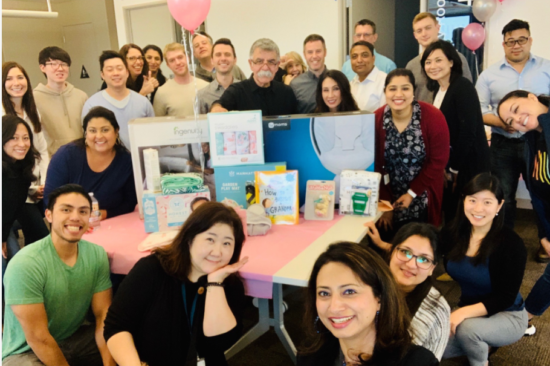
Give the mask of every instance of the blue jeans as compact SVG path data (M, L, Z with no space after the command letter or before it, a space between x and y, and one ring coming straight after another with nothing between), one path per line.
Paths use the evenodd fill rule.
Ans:
M526 310L531 314L538 316L542 315L550 306L550 264L548 264L542 276L540 277L531 291L525 302Z
M491 156L491 170L492 174L498 177L503 187L505 203L504 206L504 225L510 228L514 227L516 208L516 200L515 200L520 174L528 178L526 162L524 155L524 148L525 142L521 139L511 138L507 138L499 134L493 133L491 139L491 144L490 148Z

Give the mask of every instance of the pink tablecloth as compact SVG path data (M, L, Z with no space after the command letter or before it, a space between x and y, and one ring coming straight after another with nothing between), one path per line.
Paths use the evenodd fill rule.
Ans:
M257 297L272 298L272 291L273 275L282 268L318 238L342 217L336 215L333 221L306 221L301 216L299 225L274 225L266 236L247 237L242 253L242 257L249 256L249 262L241 269L240 274L245 281L247 295ZM139 218L138 211L102 221L100 229L90 234L85 235L82 239L101 245L107 252L111 266L111 272L119 274L127 274L136 262L141 258L149 254L149 252L138 252L137 247L149 234L145 232L143 223Z

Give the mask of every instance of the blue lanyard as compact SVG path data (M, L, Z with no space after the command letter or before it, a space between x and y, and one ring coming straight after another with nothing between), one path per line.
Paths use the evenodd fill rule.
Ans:
M196 307L196 305L198 297L198 292L195 296L192 304L190 316L189 315L187 308L186 288L185 284L182 284L182 291L184 306L185 312L187 317L188 317L190 329L189 330L191 335L192 333L192 328Z

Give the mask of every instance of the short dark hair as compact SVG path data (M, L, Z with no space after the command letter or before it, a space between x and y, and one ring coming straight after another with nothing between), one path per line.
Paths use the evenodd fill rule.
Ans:
M193 199L190 204L191 211L194 211L193 207L196 203L202 201L209 202L211 201L207 198L208 197L200 196Z
M216 224L226 224L232 229L235 240L234 252L229 262L231 264L238 262L245 239L243 224L239 216L234 209L218 202L208 202L201 205L194 211L190 215L181 228L178 234L171 244L167 246L158 248L153 251L158 258L165 272L169 275L181 281L188 281L188 276L191 272L191 256L190 249L194 239L197 235L203 233Z
M212 51L212 57L213 55L215 46L221 44L230 46L233 52L234 57L236 57L236 52L234 46L229 38L220 38L213 44Z
M315 113L325 113L330 111L323 99L322 94L323 83L326 78L331 78L338 84L341 95L341 102L337 108L338 112L360 111L357 104L351 93L351 87L348 79L340 70L329 70L320 76L317 86L316 95L316 106Z
M49 211L53 211L57 198L63 195L72 193L76 193L81 195L87 199L89 203L91 210L92 206L92 200L90 196L86 190L80 185L70 183L72 184L66 184L55 189L48 195L48 204L47 208Z
M430 78L427 74L425 70L425 63L427 59L431 54L433 52L438 49L442 51L449 61L453 62L451 69L450 79L450 83L453 83L455 80L463 75L461 58L459 56L458 52L450 42L443 40L439 40L429 45L424 51L421 60L421 64L422 72L427 79L427 86L428 90L432 91L436 90L438 86L438 82Z
M373 56L374 54L374 45L366 41L362 41L362 40L354 43L350 49L350 54L352 49L353 50L354 47L359 46L364 46L368 48Z
M119 132L120 128L115 115L112 111L104 107L100 106L95 107L91 108L84 118L83 121L83 125L84 137L76 140L75 144L81 148L85 148L85 142L86 136L85 136L88 124L93 118L103 118L107 120L112 126L115 130L115 132ZM114 148L118 151L128 151L121 140L117 137Z
M394 77L396 77L403 76L408 78L412 85L414 90L416 89L415 80L414 74L409 69L403 68L398 68L393 70L387 75L384 86L384 91Z
M354 27L354 31L359 26L363 26L368 25L372 27L373 29L373 34L376 34L376 24L372 21L368 19L361 19L356 23Z
M318 314L316 305L317 291L317 279L322 267L330 263L339 263L349 268L361 282L370 287L375 298L379 299L380 307L376 329L376 337L373 356L370 360L375 364L379 364L381 358L386 357L389 351L402 357L411 344L411 336L408 330L410 323L410 319L403 296L400 292L388 266L377 253L356 243L348 242L333 243L316 260L309 279L306 296L304 322L310 341L311 346L303 350L304 353L313 353L319 350L326 343L335 338L320 321L316 321ZM358 355L362 360L367 355Z
M472 224L466 216L464 210L464 202L467 197L486 190L492 193L495 197L499 204L504 200L504 192L503 187L498 178L490 173L480 173L470 180L462 190L455 217L451 222L449 231L450 237L453 243L453 247L446 259L454 261L460 261L465 257L468 249L472 230ZM474 266L484 263L500 242L496 240L504 225L504 211L493 219L490 230L482 240L477 255L471 260Z
M213 44L213 40L211 36L205 32L203 31L198 31L194 33L192 37L192 41L198 36L200 35L208 38L210 42L210 44Z
M303 45L305 46L307 43L317 41L321 41L324 47L326 48L325 40L324 39L321 35L317 34L311 34L305 38Z
M100 66L100 71L103 71L105 61L112 59L117 58L121 59L126 69L128 70L128 66L125 57L124 57L118 52L111 50L106 50L104 51L103 51L99 58Z
M50 46L52 47L47 47L41 50L39 54L39 65L45 65L47 61L54 60L58 60L66 63L71 67L71 59L69 54L64 50L59 47L55 46Z
M508 33L521 29L526 29L529 33L530 35L530 26L528 22L518 19L514 19L508 23L503 27L502 32L503 38Z

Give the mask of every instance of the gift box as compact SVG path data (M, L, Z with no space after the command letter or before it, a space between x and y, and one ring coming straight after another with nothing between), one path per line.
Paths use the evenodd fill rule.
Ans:
M161 193L152 193L145 191L142 198L145 232L155 232L179 229L190 215L192 211L192 206L199 196L210 200L210 192L207 186L203 186L201 192L170 195L165 195Z

